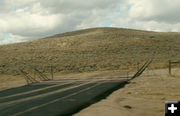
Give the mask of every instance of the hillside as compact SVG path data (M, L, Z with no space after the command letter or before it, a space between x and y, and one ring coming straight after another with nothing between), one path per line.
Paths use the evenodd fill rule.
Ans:
M18 67L23 68L30 71L32 65L44 71L49 72L51 64L54 68L54 72L84 72L100 70L113 70L120 69L124 67L127 61L134 65L138 62L141 62L149 58L155 57L153 68L161 68L166 66L169 59L174 60L179 60L180 56L180 33L151 32L145 31L125 29L115 28L91 28L93 29L88 29L59 34L53 36L27 42L5 45L0 45L0 74L19 74Z

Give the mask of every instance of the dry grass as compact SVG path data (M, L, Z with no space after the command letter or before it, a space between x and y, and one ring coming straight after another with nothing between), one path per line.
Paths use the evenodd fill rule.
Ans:
M30 70L30 66L35 66L43 71L48 72L51 64L54 68L54 72L83 72L103 70L116 70L124 68L127 61L131 62L131 66L135 66L137 62L141 62L148 58L155 57L154 66L153 64L152 68L162 68L167 66L167 60L171 59L177 61L180 56L180 33L173 33L151 32L134 30L114 28L96 28L92 29L89 29L71 32L57 35L29 42L20 43L0 46L0 74L10 74L17 75L19 74L18 69L20 67L25 69Z

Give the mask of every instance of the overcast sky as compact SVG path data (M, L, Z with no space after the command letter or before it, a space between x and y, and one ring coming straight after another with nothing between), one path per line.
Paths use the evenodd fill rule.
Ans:
M0 0L0 44L5 44L26 41L43 37L59 33L80 29L95 27L114 27L127 28L149 30L155 31L176 32L180 32L180 0Z

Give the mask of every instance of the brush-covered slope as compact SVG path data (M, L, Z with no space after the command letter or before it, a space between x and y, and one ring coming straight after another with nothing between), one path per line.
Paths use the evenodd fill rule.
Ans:
M175 60L179 60L180 56L180 33L175 33L153 32L143 31L126 29L112 28L94 28L92 29L88 29L70 32L49 37L29 42L20 43L0 46L0 74L18 74L18 68L30 69L30 66L34 66L45 71L50 70L49 66L51 65L55 68L55 72L67 71L70 72L78 72L100 70L109 70L120 69L124 66L127 61L131 62L133 64L143 61L148 58L155 57L155 62L162 63L166 62L170 59ZM163 67L158 64L154 67Z

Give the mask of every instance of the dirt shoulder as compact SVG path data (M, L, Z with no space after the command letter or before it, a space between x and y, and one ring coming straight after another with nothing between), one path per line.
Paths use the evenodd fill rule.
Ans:
M168 70L166 69L158 69L160 70L147 71L143 73L143 75L133 80L123 88L116 91L110 95L110 96L103 100L95 104L94 104L87 108L74 115L75 116L127 116L163 116L165 111L164 109L164 105L165 101L169 101L180 100L180 78L178 77L172 77L168 75ZM180 71L176 69L176 74L178 74L179 76Z

